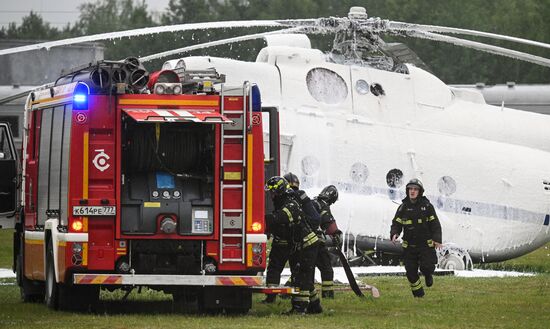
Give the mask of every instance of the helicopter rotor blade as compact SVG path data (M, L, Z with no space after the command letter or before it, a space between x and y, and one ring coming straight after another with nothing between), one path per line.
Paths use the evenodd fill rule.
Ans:
M304 28L300 27L295 27L291 28L267 32L253 34L229 38L198 44L194 45L171 50L153 54L146 56L140 57L140 61L144 62L169 56L177 54L191 51L204 48L208 48L216 46L250 40L263 38L268 35L275 34L292 33L301 31Z
M440 26L407 23L403 22L389 21L388 28L389 31L399 32L400 31L405 32L416 31L427 32L446 33L476 36L495 39L508 41L550 49L550 44L545 43L521 38L486 32L478 31L474 30Z
M85 42L89 42L127 37L131 37L159 33L184 31L195 30L199 30L246 27L283 27L291 25L283 20L253 20L249 21L228 21L214 22L196 23L173 25L168 25L144 28L98 34L46 42L0 50L0 56L10 54L25 52L33 50L46 49L48 50L53 47L75 44Z
M439 41L465 47L470 48L489 53L499 55L532 63L543 66L550 67L550 59L506 48L495 46L473 41L429 32L419 31L409 31L406 35L418 38Z

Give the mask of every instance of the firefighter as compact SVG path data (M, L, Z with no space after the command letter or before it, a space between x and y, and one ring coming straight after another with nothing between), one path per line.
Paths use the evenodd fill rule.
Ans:
M440 224L434 208L428 199L423 195L424 189L420 180L415 178L409 181L406 187L406 197L398 209L392 222L390 234L392 242L396 241L403 230L403 235L402 244L406 274L414 297L424 297L424 291L422 283L418 274L419 268L425 278L425 283L427 287L431 287L433 283L433 275L437 261L437 257L435 248L441 249L442 233Z
M290 258L289 247L287 241L289 239L283 238L286 224L274 225L270 219L270 235L273 235L272 246L269 257L270 261L267 269L266 282L270 286L279 286L281 273L287 260L289 260L291 269L295 266L294 262L295 258ZM290 172L283 176L293 190L293 196L298 202L312 228L319 226L320 220L320 216L312 201L307 195L305 191L299 189L300 182L297 176ZM276 299L276 294L267 294L266 298L261 303L274 303ZM310 300L317 300L317 290L311 292ZM291 277L285 285L292 285L292 279ZM271 232L271 227L273 227L273 232Z
M319 242L317 235L313 231L304 214L298 202L295 198L295 194L286 180L282 177L278 176L274 176L267 181L266 188L270 192L275 208L272 219L274 225L285 225L289 228L291 268L293 272L293 278L292 282L294 287L299 289L299 293L292 296L292 309L285 314L321 313L322 309L319 297L315 294L310 293L315 290L314 283L314 274L315 264Z
M267 232L272 238L271 249L269 255L269 262L267 267L266 282L267 286L271 287L278 286L280 283L281 274L290 256L291 249L290 242L292 241L290 223L283 221L275 221L274 215L267 215ZM280 187L281 191L277 190L270 193L273 201L275 209L281 209L285 198L275 196L278 194L283 194L287 192ZM277 294L267 294L262 303L274 303L276 299ZM268 182L274 181L273 185L281 180L271 179ZM268 184L265 189L269 189ZM287 184L283 182L282 184Z
M330 253L325 242L326 235L332 236L331 237L333 245L339 248L342 242L342 233L338 228L335 220L331 212L330 206L336 202L338 198L338 189L333 185L329 185L323 189L313 202L321 217L321 224L317 231L318 236L321 242L319 249L316 265L321 274L322 284L322 298L334 298L333 283L334 272L331 263Z
M315 231L319 228L321 222L321 218L319 213L313 202L306 193L305 191L300 189L300 182L297 176L291 172L289 172L283 176L287 181L294 192L294 196L301 206L302 210L305 214L306 219L311 228ZM316 288L310 292L310 302L319 300ZM295 259L291 256L290 261L291 270L294 267ZM319 256L320 249L323 244L321 238L319 241L319 248L317 256L318 258ZM290 280L292 281L292 276Z

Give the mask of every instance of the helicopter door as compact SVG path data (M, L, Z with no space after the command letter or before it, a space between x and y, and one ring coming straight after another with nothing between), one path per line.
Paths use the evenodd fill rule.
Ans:
M8 215L14 212L16 208L17 166L16 152L11 131L7 123L0 123L0 171L2 174L0 177L0 215Z

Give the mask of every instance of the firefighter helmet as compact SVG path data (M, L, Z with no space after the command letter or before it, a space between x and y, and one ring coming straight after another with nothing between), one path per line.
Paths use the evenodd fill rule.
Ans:
M290 189L291 189L289 184L286 179L280 176L273 176L266 182L265 186L265 190L270 192L277 196L283 195L286 192Z
M318 197L323 200L329 204L333 204L334 203L338 200L338 192L337 188L333 185L329 185L324 188L320 193Z
M297 176L291 172L289 172L283 176L287 181L292 188L300 189L299 188L300 182Z
M418 179L417 178L413 178L408 182L406 186L407 195L408 197L408 189L413 186L414 186L418 187L420 191L419 195L421 196L423 194L424 190L422 182Z

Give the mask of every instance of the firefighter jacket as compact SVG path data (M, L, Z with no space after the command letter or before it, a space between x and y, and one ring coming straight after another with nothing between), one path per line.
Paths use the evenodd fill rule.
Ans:
M288 238L294 250L303 249L318 243L318 238L313 230L299 204L292 195L284 195L275 199L275 209L273 213L273 226L279 228L278 230L282 237ZM289 231L283 232L284 227ZM277 235L273 233L275 237Z
M288 199L285 197L278 197L273 200L275 209L272 214L266 216L267 228L267 233L273 237L273 243L285 245L288 245L292 239L291 232L291 224L288 220L280 219L281 214L280 210L284 207L284 202Z
M403 248L414 247L434 247L433 241L442 243L442 233L440 223L436 214L434 207L426 197L422 196L413 204L408 197L404 199L402 204L399 207L392 222L390 236L399 235L403 230Z
M316 208L312 200L308 196L305 191L296 189L294 192L294 197L299 203L303 211L304 212L309 223L312 228L315 228L319 226L321 222L321 218L319 212Z
M331 235L342 233L338 229L335 219L332 214L330 207L324 200L318 198L314 198L313 204L320 215L320 225L316 228L318 236L324 238L324 234Z

